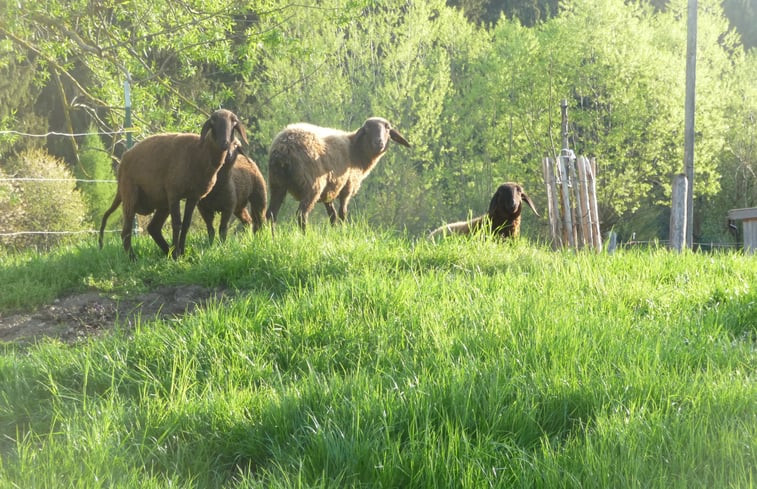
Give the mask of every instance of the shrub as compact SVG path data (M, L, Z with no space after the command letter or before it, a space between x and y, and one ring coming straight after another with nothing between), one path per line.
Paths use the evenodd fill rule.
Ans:
M98 181L115 180L110 157L98 135L88 135L81 146L80 161L75 171L76 178L87 180L94 180L99 182L79 182L77 186L83 197L88 208L87 218L88 224L95 227L99 226L103 213L111 204L116 187L115 183ZM96 128L91 128L89 132L96 133Z
M24 234L14 235L10 233L47 231L48 232L83 231L87 212L85 203L75 184L72 173L66 168L65 163L42 150L34 149L24 151L9 161L5 162L0 170L3 178L43 178L69 180L70 181L14 181L0 182L0 241L0 245L7 248L18 249L33 247L47 249L65 240L70 240L73 235L67 234Z

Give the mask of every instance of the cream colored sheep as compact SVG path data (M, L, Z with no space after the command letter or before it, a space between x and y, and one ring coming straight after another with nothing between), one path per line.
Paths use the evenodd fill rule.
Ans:
M375 117L367 119L359 129L349 132L302 123L289 125L274 138L269 151L269 169L270 203L268 216L273 226L287 192L300 202L297 212L297 219L302 230L306 228L309 213L319 201L324 203L332 224L345 220L350 199L356 194L362 181L376 165L387 149L390 139L406 147L411 146L405 139L386 119ZM340 202L339 210L334 209L334 201L338 198Z

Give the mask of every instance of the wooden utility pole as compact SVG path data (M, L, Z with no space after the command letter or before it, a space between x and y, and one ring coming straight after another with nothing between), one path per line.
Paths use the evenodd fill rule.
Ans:
M688 201L687 196L687 189L688 185L687 178L684 174L677 174L673 180L672 203L670 221L670 247L679 252L683 250L688 244L686 237L687 224L686 205Z
M693 196L694 174L694 142L695 130L694 126L695 114L696 58L697 32L697 0L688 0L687 46L686 55L686 77L685 110L684 159L685 175L687 179L686 206L686 245L692 248L693 240Z

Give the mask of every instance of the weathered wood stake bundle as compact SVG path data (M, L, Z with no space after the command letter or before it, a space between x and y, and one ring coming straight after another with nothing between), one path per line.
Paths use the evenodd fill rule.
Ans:
M548 158L543 159L543 169L547 192L550 226L553 248L557 249L568 246L579 249L591 248L597 251L602 251L602 240L600 230L596 194L596 162L583 156L576 157L570 150L563 150L563 154L556 160Z

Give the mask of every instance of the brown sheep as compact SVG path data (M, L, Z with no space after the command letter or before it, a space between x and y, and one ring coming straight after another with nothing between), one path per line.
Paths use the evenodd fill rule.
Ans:
M520 233L520 229L522 206L522 201L526 202L536 215L540 216L530 198L517 183L508 182L500 185L490 201L489 210L487 214L475 218L471 220L455 222L441 226L430 233L431 239L439 234L455 233L460 234L470 234L482 229L488 233L495 234L502 238L517 237Z
M225 241L229 222L232 213L247 225L252 227L253 232L257 232L265 222L265 215L267 203L267 193L266 186L263 176L255 162L244 154L240 148L234 152L233 161L225 163L218 173L216 184L213 188L198 204L198 209L207 227L209 242L213 242L215 235L213 226L214 214L220 211L221 217L219 228L219 234L221 241ZM252 216L248 210L248 203L252 212Z
M302 123L287 126L274 138L269 151L269 180L271 196L268 216L273 226L282 203L288 191L300 203L297 212L298 225L305 230L309 214L319 200L324 203L332 224L345 220L350 199L356 194L362 181L376 165L387 149L389 138L406 147L411 146L405 139L386 119L375 117L366 120L359 129L349 132ZM338 214L333 203L338 197L340 201Z
M171 249L160 231L170 213L173 232L173 259L184 254L187 231L197 202L209 192L215 183L217 173L225 161L236 131L246 144L247 140L245 128L236 115L228 110L221 109L214 112L203 125L200 135L188 133L165 133L146 138L124 153L118 172L118 183L117 192L111 207L104 213L100 229L99 244L102 249L104 229L108 218L123 202L124 221L121 235L124 249L132 260L136 257L131 245L132 228L136 214L146 215L155 212L146 229L162 251L167 255ZM179 202L186 198L183 222Z

